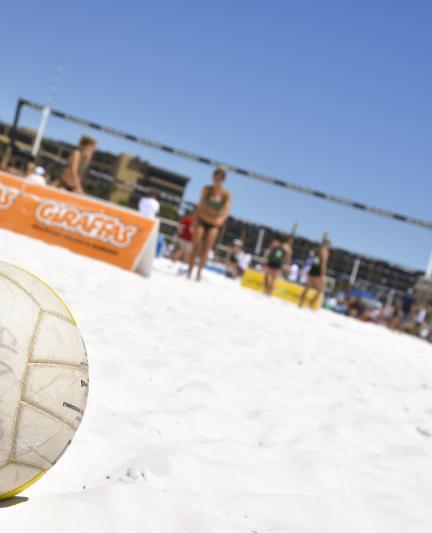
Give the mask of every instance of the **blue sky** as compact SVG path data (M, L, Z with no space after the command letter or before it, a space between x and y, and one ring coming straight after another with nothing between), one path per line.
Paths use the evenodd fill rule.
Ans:
M425 1L311 1L164 1L83 2L35 1L10 2L3 12L0 99L0 118L11 121L16 100L19 95L45 104L57 65L63 63L64 73L54 100L55 107L99 122L304 185L431 220L432 174L432 85L432 3ZM327 230L335 245L424 269L432 246L432 232L383 219L232 175L226 184L233 192L233 214L283 229L298 221L300 234L317 239ZM101 147L116 152L127 151L191 176L187 198L196 200L200 188L208 181L211 169L102 135L98 138ZM74 141L85 130L51 118L46 135ZM23 117L26 125L37 125L38 116L29 110Z

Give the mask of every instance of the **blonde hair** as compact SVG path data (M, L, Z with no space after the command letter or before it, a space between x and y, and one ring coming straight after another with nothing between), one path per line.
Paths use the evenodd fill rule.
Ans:
M82 135L79 142L79 145L81 148L87 146L96 146L97 142L93 137L86 135Z

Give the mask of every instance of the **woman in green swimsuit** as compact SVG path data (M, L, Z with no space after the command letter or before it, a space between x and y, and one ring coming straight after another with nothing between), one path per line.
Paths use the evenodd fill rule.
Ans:
M231 193L223 187L226 176L226 172L224 168L220 167L213 173L213 185L204 187L201 194L200 200L195 213L194 224L194 237L192 251L190 255L188 277L191 278L196 258L199 254L199 263L197 275L197 281L201 280L201 273L207 261L208 255L214 244L218 235L220 229L229 215L231 204Z
M264 293L271 296L273 292L275 282L284 264L291 264L292 254L292 249L288 239L283 240L275 239L267 250L265 257L267 262L266 264L264 282Z
M79 144L79 148L74 150L70 155L68 165L63 171L58 182L57 186L70 192L74 192L78 194L84 194L84 192L81 181L87 170L88 166L96 148L96 140L88 136L82 136Z

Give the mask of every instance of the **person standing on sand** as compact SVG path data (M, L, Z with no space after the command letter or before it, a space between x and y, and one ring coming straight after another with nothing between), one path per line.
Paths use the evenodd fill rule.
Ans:
M26 174L23 178L25 182L29 184L33 184L41 186L47 186L46 180L44 176L45 172L44 168L40 166L36 166L32 161L27 166Z
M171 260L175 262L178 261L182 261L188 263L189 259L189 255L192 249L194 217L192 213L187 213L179 222L177 240L176 247L173 252L171 256Z
M242 252L243 242L239 239L235 239L232 246L228 251L228 256L226 262L226 270L225 275L234 279L237 279L241 269L239 263Z
M308 278L304 289L300 299L299 307L302 307L305 301L309 288L314 287L317 291L315 296L310 303L311 308L315 305L324 291L329 257L329 247L330 243L329 239L325 236L322 246L316 251L312 259L312 264L308 274Z
M282 267L286 264L290 265L292 257L292 249L288 239L275 239L266 252L265 257L267 261L265 269L264 282L264 293L269 296L272 295L276 279L280 274Z
M290 282L297 283L298 281L300 269L297 263L293 262L289 268L288 275L288 279Z
M205 186L202 190L200 200L196 210L194 224L192 249L189 260L188 278L191 278L196 258L199 254L199 265L196 279L200 282L202 270L207 262L209 253L215 242L221 227L225 222L229 215L231 204L231 193L225 189L223 185L226 178L226 172L223 167L219 167L214 171L213 178L213 185Z
M151 219L155 219L159 213L160 209L160 204L157 195L154 191L150 191L150 192L142 196L139 201L138 206L138 211L144 216Z
M96 141L94 138L87 136L82 136L80 140L79 147L71 152L69 158L67 167L63 171L56 185L58 187L67 191L79 194L85 194L82 185L82 179L86 172L90 162L96 149Z

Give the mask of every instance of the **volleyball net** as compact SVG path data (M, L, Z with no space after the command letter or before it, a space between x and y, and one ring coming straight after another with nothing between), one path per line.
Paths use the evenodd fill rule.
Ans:
M158 142L143 136L133 134L86 119L21 98L17 104L13 123L9 133L10 143L5 160L12 155L19 145L18 136L21 126L23 110L28 109L41 114L41 118L37 134L33 139L33 145L27 154L29 158L42 155L51 161L58 174L65 165L67 160L44 151L42 140L44 139L44 129L50 116L74 126L87 130L98 132L98 142L103 133L122 142L131 143L154 151L198 164L214 168L222 165L230 172L244 179L255 181L281 189L298 193L320 201L345 207L359 213L376 215L389 221L398 222L404 225L428 230L432 229L432 222L416 217L346 198L241 167L231 163ZM107 198L112 190L120 190L133 195L135 199L151 191L151 187L138 182L127 181L111 174L90 168L85 178L91 195L95 183L99 185L97 195ZM379 279L371 283L365 281L361 271L366 272L364 265L360 265L355 253L351 253L351 263L348 267L332 269L330 264L330 274L347 282L356 281L366 288L377 288L380 292L388 290L384 275ZM262 254L277 230L273 231L267 227L262 227L254 237L256 242L248 243L256 263L262 262ZM159 192L161 204L167 204L176 211L194 208L194 204L185 200L181 197L167 192ZM161 231L170 239L174 239L177 232L177 221L161 217ZM222 234L217 246L222 257L226 252L229 238L222 239ZM409 286L416 276L409 274L404 286ZM242 229L237 225L233 231L237 232L236 237L242 237ZM398 275L405 275L401 267ZM297 237L296 242L300 241L302 237ZM310 240L302 239L312 245ZM300 258L299 263L303 262L304 258ZM242 219L245 224L250 223ZM372 268L369 264L367 270Z
M143 146L212 167L224 166L229 171L243 177L260 181L271 185L314 197L323 200L397 221L425 228L432 229L432 222L416 217L342 197L258 172L246 169L222 160L211 158L155 141L142 136L136 135L82 118L75 115L44 106L26 99L20 99L17 104L11 135L12 145L14 141L13 137L18 127L22 110L26 107L42 112L41 126L35 139L34 156L37 153L45 126L49 115L99 132L103 132Z

